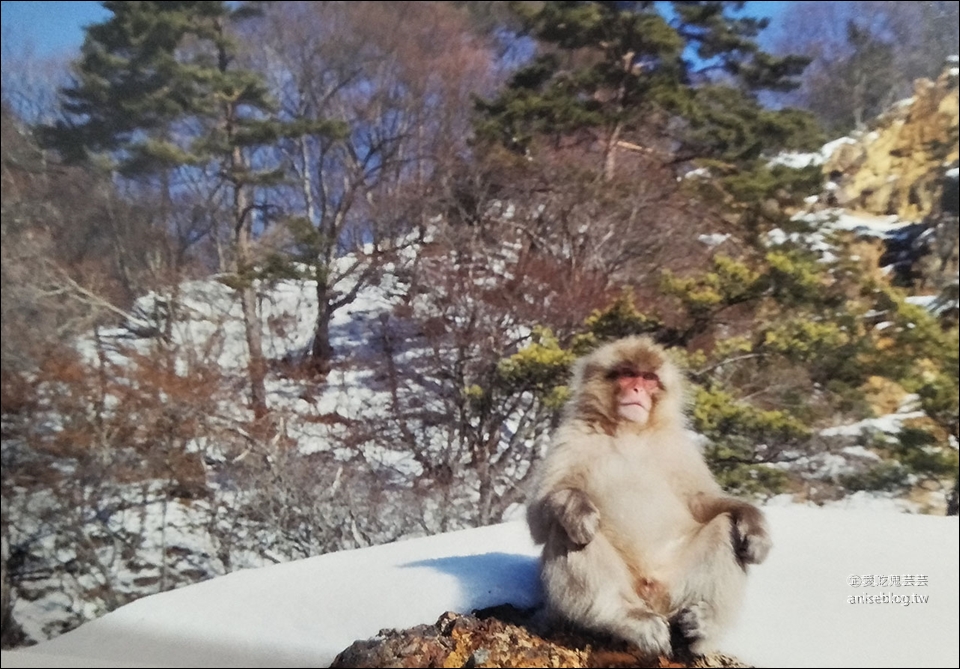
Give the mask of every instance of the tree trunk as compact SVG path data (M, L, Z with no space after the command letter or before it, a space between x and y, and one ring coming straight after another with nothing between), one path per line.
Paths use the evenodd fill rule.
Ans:
M246 342L248 347L248 373L250 384L251 408L257 420L268 414L265 389L266 364L262 348L262 336L261 325L258 313L256 292L250 273L253 268L250 237L247 195L241 183L234 183L234 218L236 242L236 269L241 284L240 293ZM244 162L240 147L234 147L232 154L233 170L238 170Z
M314 336L311 351L311 367L318 376L325 376L330 372L333 355L333 351L330 341L330 322L332 315L329 302L329 293L325 279L318 276L316 293L318 302L318 312L314 330Z
M603 172L605 181L611 181L615 175L616 163L616 156L617 146L619 141L622 128L621 124L617 123L612 131L605 148L604 163L604 168Z
M333 356L329 330L330 320L332 316L325 268L329 265L327 249L317 252L314 272L317 285L316 291L318 310L310 356L310 368L319 376L324 377L329 373ZM309 176L310 163L305 140L301 138L299 142L301 163L301 190L305 200L307 217L311 224L320 227L320 219Z
M255 288L251 284L243 287L241 291L241 299L244 321L245 335L249 353L248 374L250 382L251 402L251 407L257 420L268 413L265 390L266 363L262 350L262 336L257 309Z
M856 81L853 89L852 96L855 103L853 110L854 121L856 130L861 131L865 129L864 119L866 103L866 95L865 91L866 87L866 75L862 72L858 71L856 75Z

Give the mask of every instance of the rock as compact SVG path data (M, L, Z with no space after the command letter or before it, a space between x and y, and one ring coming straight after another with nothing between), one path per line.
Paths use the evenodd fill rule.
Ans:
M960 307L960 287L957 282L960 271L960 209L957 167L955 166L946 173L941 182L940 198L925 221L926 226L931 232L923 242L922 249L925 253L920 270L929 287L940 294L938 312L942 315L952 313L952 318L956 321Z
M902 219L919 220L930 214L939 198L943 165L954 163L958 158L957 130L960 125L960 100L956 70L949 68L934 82L924 78L915 82L913 97L898 103L875 120L871 131L861 135L853 142L841 144L823 165L823 173L840 186L833 196L840 205L879 215L897 214Z
M904 388L892 380L885 377L875 376L870 376L860 389L864 393L864 398L873 411L874 415L879 416L895 413L902 408L909 395Z
M627 644L606 638L568 630L561 630L540 636L530 631L533 611L505 605L464 615L451 612L444 613L434 625L421 625L405 630L382 630L375 638L355 642L336 657L331 667L642 667L748 667L732 658L716 654L704 656L680 655L675 658L643 658Z

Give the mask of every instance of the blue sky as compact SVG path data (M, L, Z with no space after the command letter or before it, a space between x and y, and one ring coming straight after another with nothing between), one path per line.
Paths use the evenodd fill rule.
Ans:
M87 1L68 2L64 1L32 2L14 1L2 1L2 38L4 55L22 53L27 47L40 57L55 56L74 56L83 42L83 27L106 19L110 14L99 2Z
M77 53L83 41L83 27L106 19L110 14L98 2L88 1L67 2L63 1L2 1L2 36L4 57L10 54L23 54L26 48L39 57L56 56L71 57ZM776 16L787 2L747 2L747 12L763 16Z

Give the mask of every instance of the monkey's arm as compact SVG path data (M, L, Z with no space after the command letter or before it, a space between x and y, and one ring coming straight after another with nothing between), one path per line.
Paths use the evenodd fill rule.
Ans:
M701 523L707 523L721 513L728 513L732 519L733 547L738 559L745 564L759 564L765 560L772 545L766 526L765 518L757 507L747 502L722 494L715 495L701 492L691 497L690 508L695 519Z
M561 488L552 491L528 505L527 516L533 539L537 543L545 543L553 526L558 525L573 544L580 546L588 544L597 533L600 519L598 510L583 491L572 488Z

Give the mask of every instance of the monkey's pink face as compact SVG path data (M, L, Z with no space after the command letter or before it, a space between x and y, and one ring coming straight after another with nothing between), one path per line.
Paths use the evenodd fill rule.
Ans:
M618 388L617 398L620 416L625 419L643 425L648 421L656 398L662 387L658 375L653 372L646 372L622 371L616 375L616 381Z

